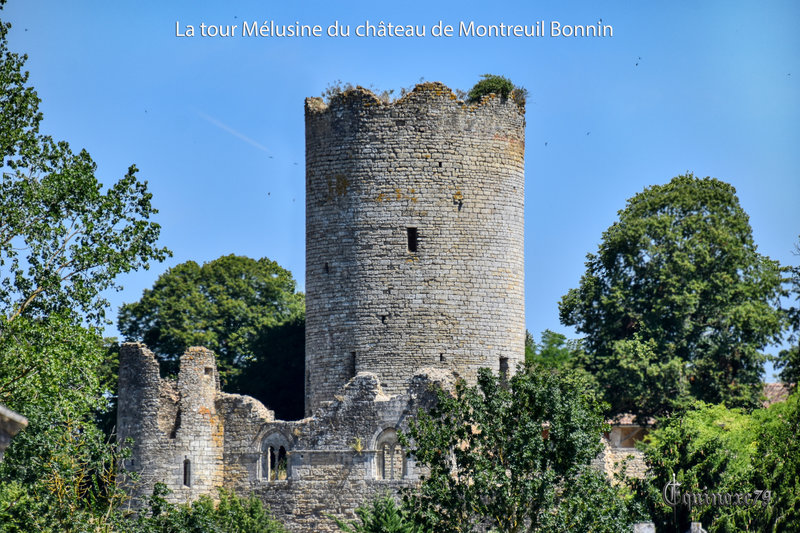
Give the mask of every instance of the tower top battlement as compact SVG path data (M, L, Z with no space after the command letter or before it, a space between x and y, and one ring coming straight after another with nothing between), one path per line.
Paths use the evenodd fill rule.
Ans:
M480 102L468 103L462 100L447 86L439 82L424 82L416 85L413 90L394 100L384 101L367 88L360 86L341 92L332 96L329 103L325 103L324 99L320 97L309 97L305 99L306 114L313 113L337 112L357 105L361 107L400 108L407 106L414 106L425 101L432 104L446 104L454 108L473 113L497 100L506 104L506 100L518 108L519 112L524 115L524 106L517 103L512 99L505 99L493 94L485 96Z

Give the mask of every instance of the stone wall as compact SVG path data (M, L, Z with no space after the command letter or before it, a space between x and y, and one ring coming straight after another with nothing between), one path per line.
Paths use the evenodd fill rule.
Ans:
M388 394L400 394L406 381L424 366L451 370L473 384L479 366L512 372L524 358L525 315L523 274L524 110L512 101L490 96L477 105L466 105L440 83L425 83L394 103L382 103L370 92L360 88L335 96L327 106L318 98L306 99L306 415L310 415L360 371L376 373Z
M618 473L622 471L625 477L642 479L646 474L647 468L643 452L635 448L635 443L643 439L649 431L647 427L631 424L620 424L612 426L610 431L602 439L603 448L598 456L593 462L593 466L603 471L612 479Z
M205 348L190 348L181 359L181 365L177 382L160 378L158 363L150 350L138 343L127 343L122 345L120 352L118 419L118 440L124 443L128 438L132 439L132 458L126 461L125 468L140 475L139 483L130 485L131 495L136 502L149 495L155 482L164 482L173 493L175 501L190 501L204 493L214 497L223 483L223 450L224 424L216 409L219 383L214 354Z
M316 416L298 421L275 421L273 412L253 398L219 391L216 366L211 351L192 347L181 357L181 369L177 383L160 378L158 363L146 346L131 342L121 346L118 424L120 438L134 438L131 458L125 467L140 474L140 482L128 484L135 506L151 493L156 482L164 482L173 492L166 498L176 504L193 500L203 493L216 498L218 488L225 488L245 497L254 493L290 531L339 531L329 514L342 519L355 519L355 508L384 493L397 494L401 487L414 487L421 475L412 457L408 459L399 447L395 449L396 468L386 467L387 443L396 444L396 431L406 430L409 418L435 400L430 385L453 386L453 375L440 369L424 369L406 383L403 395L386 396L376 375L363 371L350 380L331 401L322 403ZM185 464L188 459L190 467L188 479Z
M306 370L305 403L307 418L292 422L274 420L274 413L253 398L220 392L213 353L193 347L183 356L177 382L161 379L154 355L141 344L124 344L120 355L118 432L121 438L133 438L133 456L126 466L142 475L140 483L131 490L138 503L161 480L173 491L168 499L181 503L224 487L243 495L256 494L291 531L338 531L328 514L353 520L355 507L381 494L416 485L421 472L397 444L397 432L407 429L408 418L433 401L430 383L452 384L458 376L473 384L480 366L510 375L524 359L524 109L512 101L489 95L478 104L467 105L440 83L426 83L394 103L383 103L361 87L334 97L328 106L317 98L306 99Z
M332 401L322 402L315 416L297 421L274 420L274 413L252 397L220 392L213 353L201 348L190 348L181 359L181 371L177 381L161 379L154 355L143 344L123 344L120 356L120 393L118 423L120 438L134 438L132 456L125 467L141 474L139 483L129 486L135 506L151 493L156 482L164 482L173 492L166 498L176 504L193 500L203 493L216 498L218 488L225 488L242 496L257 495L290 531L338 532L331 515L352 521L356 507L384 494L398 495L402 488L416 486L423 472L398 446L391 455L386 444L396 444L396 431L407 431L409 419L422 408L429 408L435 400L431 385L452 389L456 378L451 371L426 367L404 384L404 394L387 395L375 373L361 372L345 384ZM645 466L640 452L630 447L643 430L636 426L614 427L603 441L604 448L593 464L611 476L626 459L626 475L642 477ZM190 463L189 480L184 469L187 459ZM389 466L392 455L397 462Z

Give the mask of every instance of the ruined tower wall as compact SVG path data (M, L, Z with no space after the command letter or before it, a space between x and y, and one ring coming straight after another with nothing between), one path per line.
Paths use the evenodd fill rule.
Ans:
M181 358L178 385L181 398L179 424L174 434L177 470L178 476L172 476L175 483L171 488L183 499L193 499L202 493L217 497L217 488L223 485L224 421L217 411L216 401L220 388L214 353L206 348L193 347L188 349ZM189 471L187 472L184 465L189 460Z
M140 343L124 343L120 351L118 427L118 441L124 444L128 437L133 441L131 458L126 461L125 469L139 473L140 480L128 488L132 499L139 502L151 494L154 482L162 482L172 491L175 501L191 500L203 494L215 497L223 481L224 424L216 409L216 399L219 392L219 383L213 352L203 348L190 348L181 359L181 366L177 382L159 378L159 364L150 350Z
M167 383L159 377L159 366L152 352L143 345L136 343L125 343L120 347L119 362L117 426L117 441L124 446L131 445L131 458L126 461L125 468L130 471L138 472L140 476L139 482L128 487L129 494L136 503L140 502L150 494L154 483L162 480L164 469L163 461L169 454L169 444L163 435L170 432L175 422L177 411L178 395L172 383Z
M524 181L524 110L513 101L491 96L476 105L464 105L443 84L427 82L395 103L382 103L369 91L359 89L334 97L328 107L319 99L306 100L306 372L306 413L311 414L359 371L376 373L388 395L402 393L408 379L423 366L450 370L473 383L479 366L499 370L506 364L510 373L524 358L523 213Z

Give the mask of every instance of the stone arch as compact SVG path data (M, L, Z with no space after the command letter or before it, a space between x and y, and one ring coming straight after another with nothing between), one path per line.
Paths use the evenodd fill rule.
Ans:
M399 442L396 428L385 428L377 437L375 441L375 471L376 479L383 480L399 480L406 477L406 463L405 452Z
M274 432L265 436L261 441L259 468L259 476L262 480L267 481L285 480L289 478L289 441L281 432Z

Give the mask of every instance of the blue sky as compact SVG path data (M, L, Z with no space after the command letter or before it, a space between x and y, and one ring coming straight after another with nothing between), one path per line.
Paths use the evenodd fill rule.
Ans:
M304 97L317 96L334 80L398 91L421 80L441 81L453 88L469 89L484 73L502 74L529 90L526 136L526 323L535 335L547 328L574 335L558 322L557 301L580 281L586 253L592 251L627 199L651 184L661 184L686 171L732 182L750 219L760 252L789 265L800 262L791 252L800 232L800 84L800 3L795 1L743 2L562 2L483 2L476 6L461 2L233 2L173 1L169 2L10 0L1 17L14 25L9 36L11 49L29 54L30 79L42 100L43 131L92 153L104 184L119 179L134 162L153 193L164 244L176 253L169 262L123 278L124 291L109 295L113 306L136 300L166 268L188 260L204 262L229 253L274 259L293 272L302 290L304 275ZM307 38L243 37L242 22L265 21L328 26L337 21L354 29L364 22L421 25L475 23L596 25L599 20L613 27L613 38L513 37L315 37ZM234 38L199 37L200 23L239 26ZM176 23L196 27L196 37L176 37Z

